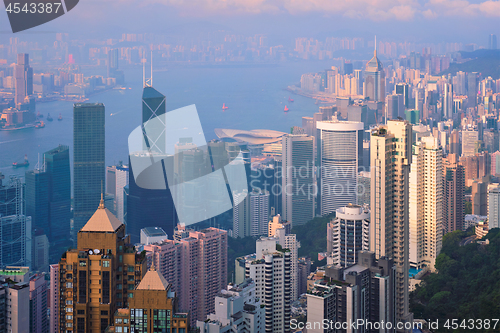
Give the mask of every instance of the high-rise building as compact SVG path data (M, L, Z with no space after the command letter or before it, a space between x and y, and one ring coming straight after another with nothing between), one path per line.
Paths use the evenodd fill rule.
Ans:
M247 194L246 193L242 193L245 197L239 204L233 207L233 237L259 236L268 234L269 208L270 195L268 191L261 191L263 190L255 191L255 190Z
M72 327L74 331L91 332L103 332L109 325L113 323L116 310L129 304L129 294L141 280L146 268L146 258L142 255L138 255L130 241L130 236L125 233L125 225L114 216L105 206L102 197L96 211L78 233L77 247L64 253L59 263L59 287L60 303L59 324L66 328Z
M37 169L25 172L26 214L31 217L33 229L39 230L46 234L50 234L49 213L49 198L48 194L49 190L49 174L42 169Z
M307 333L354 332L362 331L369 332L394 332L394 329L383 329L372 324L376 323L393 323L397 320L395 316L395 298L396 274L394 265L391 259L383 257L376 260L374 253L366 251L359 251L359 263L346 267L328 265L322 278L315 281L307 295L307 323L311 323L312 327L307 329ZM355 325L360 320L372 323L371 327L367 325L359 326ZM349 323L347 329L340 327L335 324ZM314 323L327 323L327 329L322 326Z
M488 185L488 224L489 228L500 228L500 184L496 183L492 183Z
M160 243L147 245L143 248L149 253L156 268L172 286L172 290L177 293L181 310L189 312L191 325L195 325L197 320L205 320L206 316L214 311L214 299L217 295L227 284L227 232L216 228L208 228L200 231L186 230L187 236L179 240L166 240Z
M327 121L317 122L318 156L319 169L318 176L319 189L318 193L320 206L319 211L322 216L332 213L337 209L344 206L357 203L357 196L358 184L357 182L358 174L363 164L363 141L364 127L362 122Z
M15 104L24 103L25 98L33 94L33 70L29 64L29 54L21 53L17 55L17 63L14 67L15 91Z
M400 117L404 118L405 116L404 95L395 94L391 94L393 95L387 95L386 98L386 115L387 120L392 119L396 119Z
M118 219L123 223L125 223L124 217L126 208L124 205L124 188L128 185L129 179L129 167L120 163L115 166L109 166L106 168L107 172L106 183L106 193L113 196L113 209L115 212Z
M261 306L262 300L257 297L255 293L255 283L249 279L236 286L230 285L215 297L215 312L208 315L206 320L202 321L197 321L197 326L201 333L259 333L265 331L264 310Z
M73 116L74 116L73 161L74 178L73 180L74 202L74 208L73 212L74 220L74 233L78 232L90 218L98 205L105 182L105 106L101 103L78 103L74 105Z
M60 313L61 315L60 306L60 289L60 281L59 264L51 264L50 267L50 275L49 298L49 333L60 333Z
M149 227L141 229L140 243L144 245L148 245L154 243L163 241L168 239L168 236L162 228L158 227Z
M478 73L476 72L469 72L467 75L467 88L468 86L467 93L467 106L469 107L473 107L477 106L478 83L479 80Z
M472 215L487 216L488 212L488 196L487 183L480 181L472 181L472 193L471 197L472 205Z
M399 83L401 84L396 84L395 89L395 93L403 96L404 106L405 108L409 108L409 102L410 98L409 91L409 85L404 83Z
M451 132L449 142L449 147L447 150L449 154L454 154L458 157L457 158L461 156L462 151L461 153L460 136L460 132L455 129Z
M413 153L411 167L411 171L409 177L409 211L410 265L418 270L428 266L433 272L436 259L440 252L442 244L443 208L444 195L443 186L443 175L442 148L439 146L437 138L431 137L423 137L420 142L416 142L413 146Z
M178 311L178 303L175 292L171 291L171 286L159 272L152 266L134 290L128 291L130 295L128 307L117 309L114 315L115 319L105 333L118 332L142 332L146 333L167 332L188 332L189 324L189 318L188 313L183 313Z
M5 185L2 183L4 176L0 172L0 239L2 239L0 246L0 267L13 266L32 266L32 243L31 239L32 233L32 226L31 217L26 215L25 194L25 186L17 176L10 176L9 183Z
M497 49L497 36L494 34L490 34L489 36L488 45L488 49Z
M306 135L285 135L282 140L282 170L281 175L282 185L280 190L282 198L282 215L285 220L291 221L294 226L305 224L315 216L315 196L317 192L314 177L314 137L310 137Z
M479 152L479 132L474 130L469 130L467 131L462 131L462 156L472 156Z
M375 46L374 54L373 58L366 64L365 75L365 97L368 97L372 101L381 102L385 102L385 73L383 69L383 65L377 57L377 51Z
M452 119L454 113L455 113L454 109L453 88L453 84L449 83L445 83L443 89L443 100L442 104L443 110L443 117L446 119Z
M256 242L256 254L245 257L242 261L244 261L245 279L252 279L256 285L255 295L263 301L265 312L265 333L281 332L290 333L291 297L292 288L291 281L291 252L281 246L278 246L278 241L275 237L267 238L263 237Z
M364 207L356 205L347 205L336 210L336 218L327 224L327 250L328 254L327 263L333 265L338 265L345 267L352 265L358 262L358 255L359 251L367 251L369 248L369 225L370 213L367 205Z
M169 235L173 235L174 231L174 227L177 223L177 217L170 189L166 185L166 189L148 189L138 186L135 180L133 167L129 162L129 194L127 198L127 227L133 242L138 242L141 229L146 227L159 226ZM152 140L157 143L152 147L143 147L144 151L150 149L151 153L160 154L164 154L166 141L165 133L161 131L155 138L148 138L145 132L144 128L150 120L165 114L166 110L166 97L153 88L147 86L143 89L142 104L142 122L143 132L145 136L145 142Z
M71 206L71 184L70 167L69 146L58 145L59 146L44 153L45 171L48 175L49 179L48 204L49 204L49 231L46 232L50 245L50 253L51 263L59 260L60 256L68 246L70 232Z
M377 259L385 256L394 260L396 267L396 320L402 322L411 320L411 314L409 310L409 229L409 175L412 158L412 127L407 121L397 120L389 120L387 125L373 130L371 134L371 186L370 251L374 252Z
M444 190L443 203L443 234L445 234L457 230L463 230L463 226L465 215L465 174L464 167L458 163L458 159L456 154L449 154L443 161Z
M0 271L0 300L3 306L0 309L0 318L4 319L0 322L0 329L3 325L3 332L32 333L30 325L31 321L30 300L30 288L29 267L21 267L9 266Z
M286 235L287 234L291 233L292 225L293 224L289 221L284 221L279 214L275 216L269 221L268 228L268 237L274 237L276 234L276 230L282 228L286 229L285 230Z
M45 278L45 273L37 274L31 277L29 282L30 290L30 332L35 333L44 333L48 332L49 328L49 323L47 315L48 303L48 294L47 281Z

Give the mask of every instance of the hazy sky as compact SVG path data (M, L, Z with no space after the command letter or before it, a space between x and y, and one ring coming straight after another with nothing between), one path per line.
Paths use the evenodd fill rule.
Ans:
M157 32L169 34L184 33L195 35L200 32L222 29L244 34L265 33L279 41L296 37L355 36L367 37L377 34L381 40L448 41L474 42L480 45L486 45L488 33L500 34L500 1L460 0L204 0L81 0L77 7L64 16L54 21L29 31L49 31L79 33L97 33L101 36L116 37L123 32ZM0 16L0 30L5 34L9 29L6 14L3 10Z

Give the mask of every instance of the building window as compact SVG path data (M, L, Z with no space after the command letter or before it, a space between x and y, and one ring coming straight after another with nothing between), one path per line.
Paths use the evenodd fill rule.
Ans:
M110 267L110 261L108 260L106 260L102 262L102 267Z

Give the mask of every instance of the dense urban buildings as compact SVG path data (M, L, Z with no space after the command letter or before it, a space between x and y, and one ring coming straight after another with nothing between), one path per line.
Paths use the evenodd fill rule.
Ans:
M457 154L451 153L445 158L443 158L444 195L443 196L443 230L444 234L457 230L463 230L463 226L465 213L465 174L464 167L458 163Z
M74 131L73 148L73 168L74 214L74 232L78 232L86 223L95 211L95 207L99 206L99 200L105 185L105 106L101 103L94 104L90 103L79 103L74 105L73 114L73 127Z

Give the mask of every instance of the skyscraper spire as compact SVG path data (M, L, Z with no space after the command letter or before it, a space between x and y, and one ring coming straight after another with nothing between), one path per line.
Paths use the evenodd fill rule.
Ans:
M103 195L103 183L101 179L101 198L100 203L98 208L100 209L104 209L105 208L104 204Z
M378 56L377 55L377 39L375 34L375 38L374 51L374 57Z
M154 85L153 84L153 53L151 49L151 65L150 80L150 86Z

